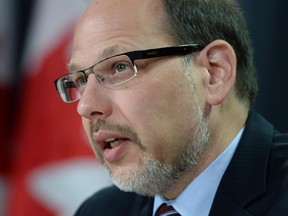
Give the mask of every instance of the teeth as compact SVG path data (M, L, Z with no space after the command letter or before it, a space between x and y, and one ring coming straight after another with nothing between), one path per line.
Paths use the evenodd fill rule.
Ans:
M110 142L111 149L112 148L113 148L119 145L119 141L118 140L116 141Z
M109 148L113 148L119 145L119 140L116 138L111 137L111 138L106 139L105 142L107 143L107 147Z
M116 138L112 137L107 139L106 138L105 142L108 143L116 140Z

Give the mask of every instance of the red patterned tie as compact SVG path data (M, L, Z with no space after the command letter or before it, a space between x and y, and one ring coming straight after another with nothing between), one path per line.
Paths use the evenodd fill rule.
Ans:
M165 204L162 204L157 211L156 216L182 216L171 206L169 206Z

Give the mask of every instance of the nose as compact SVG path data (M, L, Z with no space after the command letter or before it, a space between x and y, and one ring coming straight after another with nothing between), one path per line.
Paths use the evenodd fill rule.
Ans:
M86 118L91 120L95 120L101 117L105 117L109 116L112 112L112 108L111 101L108 96L107 91L109 89L105 89L97 80L96 77L92 74L90 74L86 85L81 97L80 101L78 102L77 111L79 115Z

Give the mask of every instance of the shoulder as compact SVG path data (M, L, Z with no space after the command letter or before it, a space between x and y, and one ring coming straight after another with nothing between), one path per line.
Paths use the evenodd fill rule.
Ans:
M288 143L288 133L282 134L284 133L280 133L276 131L273 138L273 143L276 149L281 150L283 150L283 153L287 155Z
M232 211L232 207L228 209L228 206L234 204L238 207L254 215L286 215L288 210L288 134L282 134L275 130L273 125L258 114L251 111L245 126L245 129L237 148L222 178L216 193L212 209L213 215L220 215L218 211Z
M260 200L266 207L266 215L286 215L288 210L288 201L287 203L288 195L288 134L281 134L276 131L273 137L270 154L269 155L269 160L267 165L266 180L266 195L260 198Z
M267 165L266 176L266 195L261 197L259 200L267 207L266 211L267 215L286 215L288 210L288 201L287 203L288 195L288 133L279 133L277 130L273 129L273 134L270 141L271 145L270 150L267 156L268 160L266 161Z
M270 160L268 173L272 173L270 174L277 177L276 172L281 172L283 176L284 173L283 172L284 170L288 176L288 134L286 133L284 134L279 132L275 130L274 133L273 138L271 142L272 143L271 145Z
M76 213L75 216L95 215L99 216L104 215L102 216L116 215L120 212L125 212L125 215L133 215L137 214L137 209L146 209L150 207L148 203L153 203L152 198L139 195L135 193L128 192L124 192L119 189L115 186L112 186L101 190L93 195L84 202L80 207Z
M249 118L247 122L247 126L248 130L245 136L245 140L248 144L245 148L245 150L249 149L253 149L253 154L255 158L259 154L262 159L267 158L264 160L262 160L263 165L267 166L266 176L268 177L267 181L274 179L279 175L281 175L281 179L286 180L285 176L288 176L288 133L281 133L276 130L273 125L261 116L259 114L251 112ZM246 158L248 154L244 154ZM288 191L287 189L284 191ZM247 153L247 151L244 152Z
M277 177L277 173L281 173L283 175L285 172L288 177L288 134L282 134L276 131L273 137L270 156L269 172L273 177Z

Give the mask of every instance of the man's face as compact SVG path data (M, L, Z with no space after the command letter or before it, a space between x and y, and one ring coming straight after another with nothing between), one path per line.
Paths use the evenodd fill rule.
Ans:
M83 125L92 147L98 158L108 169L116 185L125 190L152 195L163 192L175 182L180 175L194 164L205 146L208 138L208 129L203 116L202 107L206 105L194 88L200 80L193 78L195 85L188 81L187 76L184 71L197 74L199 69L191 63L191 68L183 68L183 58L177 56L142 60L136 61L139 74L133 79L121 85L107 89L98 82L93 74L89 74L89 79L78 105L78 112L82 117ZM80 21L76 30L71 64L78 70L88 67L106 57L128 51L162 47L174 45L164 29L163 18L160 2L154 0L142 2L134 1L117 1L105 0L92 3Z

